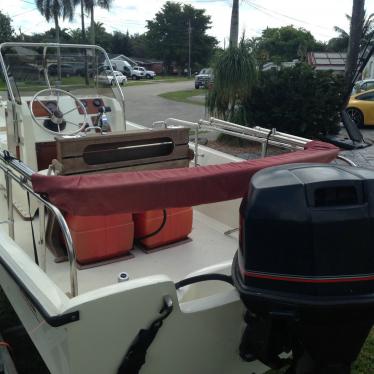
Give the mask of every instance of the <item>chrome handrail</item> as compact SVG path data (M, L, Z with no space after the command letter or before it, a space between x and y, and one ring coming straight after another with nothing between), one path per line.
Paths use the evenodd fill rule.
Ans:
M34 172L24 164L16 159L8 160L0 152L0 168L4 173L6 181L8 213L9 235L14 239L13 201L12 194L12 180L13 180L29 193L53 214L60 228L66 244L69 263L70 287L70 292L73 297L78 295L78 285L76 259L76 253L70 231L64 217L59 209L34 191L29 185L28 183L31 179L31 177ZM43 239L43 245L45 245L45 236Z
M187 127L193 129L195 133L194 137L195 149L195 158L194 162L195 166L198 166L198 157L200 156L198 152L198 136L199 130L215 131L239 138L256 142L262 144L261 157L265 157L267 152L267 146L272 145L279 148L287 149L292 151L299 150L303 150L305 145L312 140L309 139L281 132L274 129L269 129L257 126L252 128L225 121L212 117L208 120L200 120L197 122L192 122L173 118L169 118L164 121L158 121L153 123L153 127L162 124L167 128L172 126ZM337 158L354 167L358 167L357 164L345 156L338 155Z
M215 131L239 138L256 142L262 144L262 149L261 153L262 157L266 156L268 144L276 147L289 150L300 150L304 149L304 145L310 141L309 139L299 137L276 131L275 129L266 129L259 127L252 128L217 119L212 117L209 121L200 119L198 122L193 122L171 118L166 119L163 123L166 128L173 126L180 126L190 128L194 130L195 155L194 162L195 166L198 166L198 157L200 156L198 152L198 135L200 130ZM160 125L160 121L153 123L153 127Z

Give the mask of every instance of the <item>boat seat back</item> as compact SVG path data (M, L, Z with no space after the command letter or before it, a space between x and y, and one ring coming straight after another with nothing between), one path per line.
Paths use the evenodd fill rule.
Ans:
M169 169L189 166L189 162L193 157L193 152L189 148L189 129L185 128L171 128L162 130L150 130L122 133L113 133L101 135L92 135L84 137L74 138L62 138L56 139L58 169L60 175L69 175L85 173L108 172L159 169Z

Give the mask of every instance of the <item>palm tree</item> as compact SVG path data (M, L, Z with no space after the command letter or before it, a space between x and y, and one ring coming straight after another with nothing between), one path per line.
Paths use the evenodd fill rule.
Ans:
M232 122L244 125L248 123L246 116L246 106L250 98L252 89L257 79L257 74L256 63L250 48L245 41L243 36L238 46L231 45L219 56L214 69L214 84L208 94L206 104L209 114L223 119Z
M109 10L112 3L112 0L81 0L81 1L84 6L84 7L90 16L91 20L90 21L90 42L91 44L95 44L95 27L94 12L94 8L97 6L104 9Z
M235 46L235 48L238 44L238 40L239 16L239 0L233 0L232 13L231 17L230 34L230 46Z
M59 18L68 19L72 21L74 16L75 2L72 0L36 0L36 4L37 8L41 14L45 17L48 22L52 19L54 20L56 32L56 42L59 43L60 41L60 37Z
M368 16L364 15L364 22L362 30L361 45L365 45L372 37L374 33L374 12ZM349 39L350 37L349 32L337 26L334 26L334 31L338 33L338 37L331 39L334 43L334 44L338 46L339 52L348 50ZM346 14L347 19L351 24L351 15Z
M37 8L41 14L45 17L48 22L52 19L54 20L56 33L56 42L60 44L60 35L59 18L72 20L74 16L75 2L72 0L36 0L36 4ZM59 47L57 51L58 55L57 57L58 61L58 75L60 81L61 79L61 59Z
M352 89L352 84L355 68L356 70L361 45L363 41L365 20L365 0L353 0L352 17L351 16L350 32L347 56L345 68L345 91L343 95L344 101L343 99L344 104L343 108L345 108L348 103L350 94Z
M86 43L85 23L84 16L85 2L84 0L80 0L81 16L81 20L82 42L85 43Z

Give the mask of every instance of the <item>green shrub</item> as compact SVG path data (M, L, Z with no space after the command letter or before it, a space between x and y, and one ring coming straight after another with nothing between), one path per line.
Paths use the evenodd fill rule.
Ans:
M334 75L331 71L323 72L317 71L305 64L297 64L296 66L275 71L261 72L257 84L252 91L252 95L246 105L250 126L258 125L269 128L275 128L280 131L309 138L315 138L322 134L336 134L339 130L339 113L342 103L341 94L343 90L343 80L341 76Z

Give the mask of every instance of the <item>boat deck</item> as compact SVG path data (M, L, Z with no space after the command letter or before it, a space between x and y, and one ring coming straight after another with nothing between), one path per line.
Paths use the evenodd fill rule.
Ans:
M95 267L78 269L78 286L80 294L89 291L118 282L118 276L120 272L127 272L130 279L140 278L152 275L163 274L168 276L174 281L178 281L190 274L206 267L232 260L234 254L238 247L238 232L228 235L223 234L231 228L203 214L196 209L194 211L193 228L192 232L187 240L166 246L161 250L156 250L146 253L139 248L132 249L131 253L134 257L104 264L99 263ZM40 265L45 262L47 275L65 292L69 292L69 265L67 261L56 264L53 254L47 249L46 258L38 243L38 254ZM32 258L34 258L30 222L23 219L15 212L15 240L28 254ZM5 198L4 204L0 204L0 222L6 219ZM37 243L39 238L38 227L38 218L35 218L33 223ZM0 230L7 233L8 224L1 224Z

